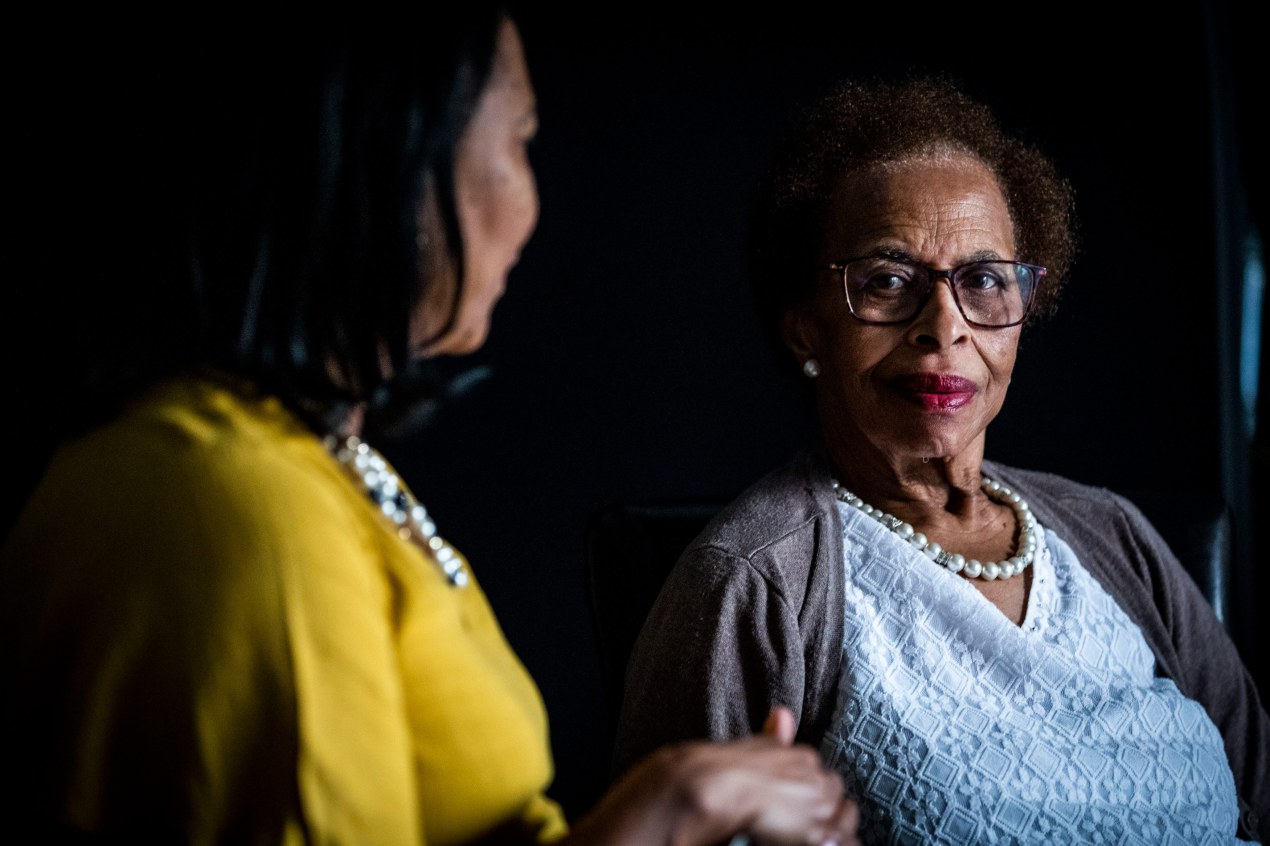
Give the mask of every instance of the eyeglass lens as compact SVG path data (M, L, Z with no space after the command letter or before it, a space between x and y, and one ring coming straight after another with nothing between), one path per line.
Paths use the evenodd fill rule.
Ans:
M873 322L899 322L913 317L924 305L938 273L923 266L882 258L865 258L847 263L843 268L843 280L851 310L858 318ZM1036 282L1036 274L1029 265L1010 261L986 261L963 265L952 271L951 279L955 297L967 321L984 326L1005 326L1020 323L1024 317Z

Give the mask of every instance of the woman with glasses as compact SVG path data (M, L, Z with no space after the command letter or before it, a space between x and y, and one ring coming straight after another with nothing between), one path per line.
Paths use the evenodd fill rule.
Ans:
M899 83L846 83L810 108L789 133L757 195L750 254L753 283L765 322L813 393L821 437L815 447L753 484L685 550L648 618L631 660L616 753L619 772L656 743L704 734L720 739L749 733L773 703L789 704L798 716L798 738L813 743L860 802L864 842L989 843L1152 842L1219 843L1270 838L1270 719L1235 648L1203 596L1155 530L1130 502L1108 491L986 459L987 429L1004 405L1024 327L1053 310L1074 250L1072 191L1046 156L1002 130L992 112L946 79L914 79Z

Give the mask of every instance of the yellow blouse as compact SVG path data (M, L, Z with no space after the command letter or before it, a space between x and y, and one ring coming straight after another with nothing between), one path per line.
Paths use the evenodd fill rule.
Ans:
M553 774L545 711L538 690L509 646L477 582L455 589L419 547L398 537L370 500L311 434L276 399L247 399L215 383L189 380L164 385L111 425L62 448L0 553L0 668L13 688L3 729L7 770L28 772L20 810L86 831L161 832L185 843L454 844L482 841L548 843L566 832L561 809L544 795Z

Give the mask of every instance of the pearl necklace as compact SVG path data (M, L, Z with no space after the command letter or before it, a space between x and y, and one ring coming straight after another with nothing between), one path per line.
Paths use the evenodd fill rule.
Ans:
M437 534L435 523L431 520L426 509L405 487L397 474L379 452L353 435L340 441L331 435L323 441L327 449L354 480L362 486L365 492L395 528L399 537L425 547L452 586L463 587L468 583L469 577L458 551Z
M910 524L863 502L860 498L846 489L835 479L830 482L838 499L856 508L877 521L916 547L929 558L953 573L958 573L971 578L982 578L986 580L1005 579L1022 572L1034 560L1036 549L1033 533L1036 523L1029 506L1019 495L997 481L982 477L982 488L991 499L1010 506L1014 511L1019 529L1018 546L1013 556L1003 561L982 563L945 550L936 542L930 541Z

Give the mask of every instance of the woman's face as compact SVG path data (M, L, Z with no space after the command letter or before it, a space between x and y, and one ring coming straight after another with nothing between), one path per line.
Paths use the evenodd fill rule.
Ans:
M823 270L813 300L786 315L783 335L800 362L815 357L821 368L816 387L827 444L839 454L869 445L893 465L908 459L953 458L974 444L981 448L986 427L1002 406L1014 364L1021 327L987 329L970 326L957 308L950 286L940 279L922 311L907 323L874 326L855 319L848 310L840 273ZM974 158L958 154L917 158L843 178L834 198L818 265L885 251L944 271L974 260L1015 258L1012 223L1005 200L992 174Z
M538 129L536 100L518 31L511 21L504 21L498 38L497 51L488 83L456 148L455 187L458 218L463 238L465 275L457 310L454 306L455 286L452 272L438 273L431 279L412 328L412 340L426 355L461 354L477 350L486 340L493 310L505 289L506 279L538 222L539 202L535 178L526 148ZM425 210L419 225L423 233L437 229ZM443 336L435 338L453 311L455 321Z

